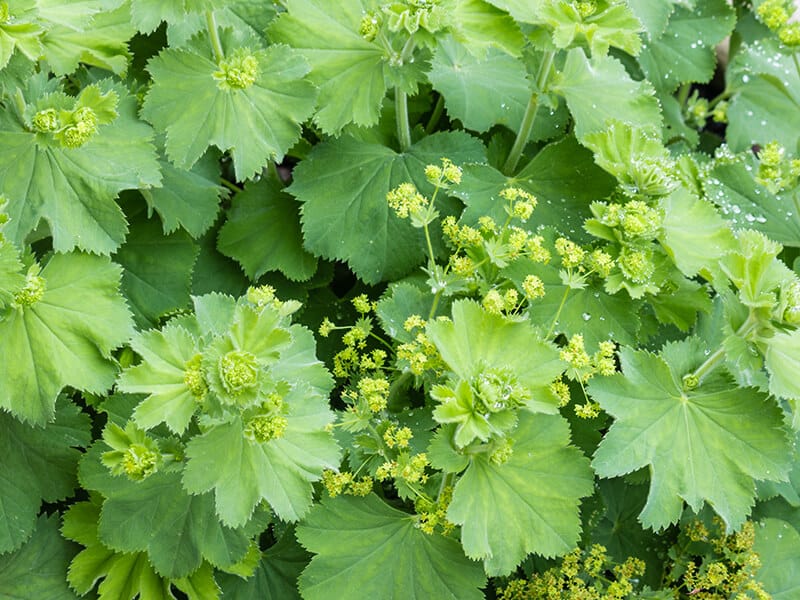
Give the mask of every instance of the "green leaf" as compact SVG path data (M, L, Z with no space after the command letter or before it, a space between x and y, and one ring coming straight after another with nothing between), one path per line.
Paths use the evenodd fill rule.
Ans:
M712 78L716 65L715 46L730 34L736 22L736 16L733 8L729 6L725 0L707 0L697 4L696 8L677 7L671 16L665 31L659 36L654 36L645 44L639 57L639 62L648 78L659 91L671 92L683 83L695 82L706 83Z
M446 108L450 117L459 119L466 128L481 132L488 131L493 125L502 124L515 131L519 129L526 108L531 96L531 89L526 77L526 69L521 61L499 50L489 49L482 58L472 56L467 48L451 38L445 38L438 43L433 59L429 78L434 88L444 96ZM539 106L539 113L546 114L548 109L544 106Z
M221 524L215 515L214 500L210 494L192 495L183 490L180 472L157 472L138 483L123 476L115 477L99 462L99 450L88 453L87 459L97 464L101 474L89 479L82 475L84 486L100 491L105 498L98 525L98 536L102 544L115 551L125 553L145 552L155 571L162 577L173 579L189 576L199 568L204 560L219 567L227 567L242 559L248 549L250 540L247 531L231 529Z
M123 267L122 290L132 310L136 322L140 327L153 326L163 315L189 306L192 269L198 253L198 247L186 232L180 231L163 236L161 224L155 219L147 220L140 218L131 223L130 232L125 243L113 257Z
M774 240L786 245L793 246L800 246L800 215L792 204L790 194L776 196L754 181L751 169L757 169L755 158L742 156L731 162L718 162L713 168L704 182L707 197L718 205L724 215L730 219L734 227L738 226L759 230Z
M416 332L409 332L404 329L404 323L411 315L418 315L424 318L428 317L433 301L429 292L415 285L405 282L399 282L391 285L384 296L378 303L376 313L383 329L390 337L403 343L413 341Z
M77 600L78 596L70 589L64 576L70 560L74 553L74 547L62 538L58 530L58 517L54 515L49 517L42 515L37 520L35 532L29 541L14 553L0 556L0 597L9 599L44 598L51 600Z
M132 22L141 33L149 33L155 30L161 22L176 23L186 19L196 13L220 8L226 3L221 0L132 0L130 9Z
M800 364L800 330L796 329L790 332L777 332L766 341L765 365L770 375L769 386L770 393L787 399L800 400L800 382L797 375ZM797 415L794 419L800 419Z
M287 44L301 51L312 67L308 77L319 89L318 108L313 120L325 133L338 134L345 125L352 123L362 126L371 126L378 122L381 104L387 88L384 76L386 53L378 43L368 42L358 32L363 15L380 7L378 0L360 0L333 4L324 0L287 0L284 4L286 11L277 18L269 29L270 40ZM348 90L348 94L342 94L342 90Z
M0 481L4 482L0 492L0 552L6 552L16 549L32 534L41 502L57 502L71 495L77 483L76 476L77 462L81 455L79 448L86 447L90 441L90 426L88 417L69 401L60 401L57 407L54 421L45 428L32 427L21 423L6 412L0 412L0 450L4 457L0 465ZM2 567L0 567L0 582L4 581ZM0 584L0 589L7 589Z
M668 548L667 539L654 536L652 531L645 530L637 520L638 516L645 504L647 495L647 487L643 485L634 485L619 479L613 480L602 480L598 482L599 493L605 508L602 516L592 532L592 543L599 543L606 547L610 557L619 562L624 562L629 556L635 556L645 561L647 565L643 580L651 586L660 585L665 562L663 557Z
M485 577L478 566L465 558L457 542L443 536L426 534L416 527L416 517L390 507L372 493L364 498L341 496L335 499L325 499L314 508L297 530L297 536L301 544L316 555L300 577L300 590L304 600L321 600L333 597L346 597L357 589L359 596L384 600L394 599L425 600L432 598L467 600L484 598L479 589L485 584Z
M0 226L0 314L6 307L10 306L16 294L21 290L25 283L25 276L23 272L23 265L20 260L19 253L15 247L2 237L2 226ZM4 213L0 212L1 219ZM0 211L2 210L2 205L0 205Z
M548 557L563 554L574 548L580 534L579 499L593 492L593 478L588 461L579 450L569 445L569 426L561 416L532 415L521 412L518 427L511 435L513 454L505 464L497 465L491 462L486 455L475 456L467 470L458 481L447 514L449 520L461 526L462 546L470 558L483 560L488 575L504 575L510 573L528 553L534 552Z
M300 600L298 589L298 578L310 560L310 556L295 539L293 530L289 528L277 543L264 552L254 574L247 581L238 576L221 573L217 576L224 596L241 600Z
M131 333L131 318L124 300L119 293L120 268L105 258L79 254L55 254L40 273L46 287L41 299L30 306L14 309L0 321L0 355L10 357L0 363L0 406L23 420L42 425L52 418L57 394L66 386L95 393L102 393L110 387L116 374L116 367L110 359L111 351L124 343Z
M692 276L714 265L717 260L736 246L732 232L720 215L711 204L695 196L685 188L681 187L662 199L660 205L665 214L662 226L661 243L682 273L687 276Z
M539 333L527 322L512 321L501 316L488 313L478 303L461 299L452 304L452 321L436 321L428 323L427 334L436 346L443 360L460 379L470 381L488 368L505 368L513 371L519 382L535 394L560 375L564 367L558 356L558 352L553 345L541 339ZM551 398L547 396L530 400L525 406L534 412L556 413L556 407L550 404Z
M631 55L637 55L641 47L639 35L641 24L624 2L606 2L593 4L595 9L590 15L582 16L577 6L573 3L562 0L534 0L530 9L530 17L526 17L527 22L543 25L552 32L552 41L557 48L564 49L580 44L588 47L593 55L606 55L611 46L618 48Z
M36 0L19 0L9 5L9 13L12 18L0 25L0 69L6 68L16 48L30 60L37 61L42 52L41 36L44 31L38 21L38 8Z
M285 401L290 408L286 418L288 423L282 437L262 443L245 438L243 421L237 417L228 423L215 426L187 443L186 453L189 460L184 472L184 486L191 493L202 493L214 488L217 513L224 524L234 527L244 525L260 500L266 500L280 519L294 521L305 515L311 505L313 481L319 480L324 469L338 469L341 454L332 436L323 428L334 419L324 398L312 393L308 387L298 385L286 396Z
M800 567L800 557L796 551L800 545L800 534L792 525L780 519L769 518L761 522L756 528L756 538L754 549L758 554L763 566L758 570L757 579L774 600L791 600L800 594L800 583L796 576Z
M102 579L98 587L98 599L103 600L133 600L137 598L152 600L175 600L170 588L170 581L159 576L150 564L146 553L124 554L115 552L102 544L99 539L97 530L100 517L100 507L89 502L79 502L71 506L65 514L62 529L62 536L86 547L71 562L67 576L70 586L81 596L86 595ZM180 589L188 589L187 583L193 583L194 587L217 592L200 595L193 593L188 594L190 600L217 600L218 593L211 568L201 568L188 578L174 582Z
M131 348L142 357L142 362L124 371L118 378L117 386L120 391L131 393L142 393L149 394L136 408L133 414L136 424L145 429L150 429L162 422L166 423L170 430L180 434L187 428L198 405L196 398L186 383L188 364L199 352L197 341L190 333L178 325L168 324L161 331L153 330L136 333L131 341Z
M423 232L397 217L386 202L386 194L401 183L412 181L423 194L431 194L433 189L424 176L424 167L429 164L440 164L441 157L447 157L457 165L484 160L483 148L479 141L463 132L446 132L425 137L402 154L378 144L359 141L347 136L317 144L307 158L294 169L294 181L288 190L302 202L302 224L306 247L312 252L329 259L346 261L366 284L400 277L422 263L426 256Z
M447 0L443 4L450 20L449 29L455 39L469 50L471 54L482 58L489 48L497 48L513 56L519 56L524 45L524 37L519 27L511 17L483 0Z
M595 164L592 154L573 138L569 136L545 146L515 177L507 177L489 165L466 165L461 184L451 191L466 204L461 221L474 226L482 215L491 216L498 223L504 222L507 217L505 210L506 203L498 196L504 187L518 187L534 195L539 201L529 222L530 227L550 226L578 241L590 238L582 229L583 221L592 215L589 210L590 203L610 194L616 186L615 180Z
M166 49L147 64L153 81L142 108L142 115L160 130L166 132L166 154L178 167L189 168L213 145L232 154L236 178L241 181L252 177L271 160L280 162L289 148L300 138L301 124L311 113L315 100L315 88L304 78L309 66L299 54L282 45L273 45L265 50L259 49L257 40L239 39L226 29L221 36L222 46L230 63L229 70L234 74L244 69L235 61L253 59L253 82L227 84L225 65L215 62L212 50L205 37L196 38L186 49Z
M553 89L564 96L575 121L576 136L580 140L588 133L605 129L607 121L614 120L645 128L661 128L661 116L659 106L650 83L645 80L637 82L630 78L622 64L611 56L594 56L589 60L582 50L577 48L569 51L563 70L554 83Z
M602 283L591 284L579 289L570 287L564 283L556 266L538 265L526 259L516 261L502 272L522 290L523 281L528 274L536 274L545 285L545 296L533 302L529 315L531 322L547 331L553 325L553 333L561 333L568 337L578 334L582 335L587 349L591 352L602 341L611 340L623 344L634 344L641 324L635 302L623 295L610 295L603 288Z
M227 196L227 190L219 184L220 178L219 162L215 153L207 152L188 170L177 168L165 159L160 157L159 162L163 177L161 187L140 190L150 209L156 211L161 219L164 233L169 234L182 226L193 238L197 238L209 229L216 219L219 208L220 199Z
M77 148L63 147L51 134L33 133L12 110L0 112L0 142L6 150L0 156L0 186L9 200L8 213L12 220L5 231L19 247L42 218L49 223L55 251L64 252L76 248L108 255L121 244L128 229L123 213L113 200L121 190L159 185L160 175L154 149L151 143L152 129L138 119L135 99L127 94L123 85L104 80L98 84L100 91L118 95L117 117L112 123L99 126L98 130L85 145ZM41 95L32 90L30 102L45 102L57 94Z
M664 32L670 17L676 9L676 5L681 4L686 4L685 0L625 0L627 4L636 18L641 22L650 39L658 38ZM694 1L688 3L693 6Z
M728 79L734 94L727 112L728 124L726 131L726 142L734 152L747 151L755 144L763 145L774 140L787 148L796 150L800 136L800 75L797 71L791 53L781 51L777 40L759 40L741 49L731 62Z
M281 184L271 177L255 183L248 183L243 192L234 196L228 217L219 234L218 249L224 254L238 261L251 281L257 281L265 272L277 270L293 281L304 281L313 276L317 267L317 259L303 249L299 218L299 205L293 198L284 192Z
M722 376L712 374L696 389L686 392L681 386L682 377L698 366L705 357L699 344L690 340L665 347L671 362L661 356L624 347L620 353L622 373L589 381L589 394L616 419L595 454L593 466L600 477L616 477L647 466L651 469L650 493L640 518L645 526L661 529L680 520L684 499L696 513L707 501L731 528L736 528L744 522L753 503L755 492L754 479L784 480L789 468L787 438L782 429L782 414L774 402L752 388L737 388ZM681 364L671 366L678 356Z
M124 3L115 10L99 9L84 13L88 18L83 19L80 10L76 11L75 3L70 3L71 13L65 21L64 16L64 2L40 2L40 16L46 28L42 41L44 57L52 71L57 75L64 75L74 72L81 63L109 70L120 76L124 74L128 67L129 59L128 42L135 32L130 23L130 14L128 5ZM119 1L111 3L119 5ZM51 5L45 8L46 3Z

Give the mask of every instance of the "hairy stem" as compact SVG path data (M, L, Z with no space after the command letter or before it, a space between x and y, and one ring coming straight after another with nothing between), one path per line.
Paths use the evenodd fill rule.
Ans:
M554 51L549 51L545 53L537 75L536 90L532 93L524 114L522 122L513 145L510 151L502 170L505 175L512 175L516 169L520 158L532 131L539 103L539 95L544 89L550 74L555 53Z
M213 10L206 10L206 24L215 58L218 63L222 62L225 58L214 14Z

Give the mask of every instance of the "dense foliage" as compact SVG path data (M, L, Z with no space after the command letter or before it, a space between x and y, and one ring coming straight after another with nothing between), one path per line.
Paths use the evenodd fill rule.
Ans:
M0 2L0 445L0 596L18 598L168 599L489 598L796 598L800 591L800 377L800 27L787 0L353 0L12 0ZM720 61L716 48L725 39L730 49Z

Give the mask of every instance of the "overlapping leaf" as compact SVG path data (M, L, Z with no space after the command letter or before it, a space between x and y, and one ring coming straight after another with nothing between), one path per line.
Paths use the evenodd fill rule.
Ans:
M305 281L313 275L317 267L317 259L303 249L299 218L299 205L292 197L283 192L281 185L273 179L266 179L259 182L247 185L244 191L234 196L227 220L220 231L218 247L221 252L239 262L250 279L254 281L268 271L278 270L291 280Z
M483 148L479 141L462 132L447 132L428 136L401 153L376 143L362 142L347 136L316 145L309 157L294 170L294 183L288 188L302 203L302 225L306 246L310 251L329 259L345 260L363 281L371 283L404 275L424 261L425 249L423 232L395 216L385 198L389 191L404 182L413 182L423 194L431 195L432 187L424 177L424 167L429 164L438 164L443 156L458 164L484 161Z
M304 78L309 68L302 56L283 45L273 45L263 50L256 39L239 39L227 29L220 38L225 55L235 57L237 48L256 61L252 84L241 87L226 87L219 79L222 67L215 59L210 45L204 37L196 38L186 49L166 49L147 64L153 80L141 113L160 130L166 132L166 154L178 167L189 168L213 145L232 154L237 180L243 181L253 176L270 160L280 161L301 134L300 124L310 115L315 103L316 93L313 85Z
M34 528L41 501L52 502L64 499L72 493L77 484L76 471L81 449L90 443L90 426L88 417L80 412L77 407L66 401L61 401L57 408L54 421L44 428L34 427L21 423L6 412L0 412L0 449L4 458L0 465L0 481L4 482L0 490L0 552L8 552L17 548L30 536ZM2 568L0 568L0 581L3 581Z
M146 553L150 564L161 577L176 579L189 576L200 568L204 560L219 567L227 567L242 559L248 549L250 535L246 529L235 530L222 525L216 517L213 498L210 494L190 495L182 487L180 471L173 470L156 472L142 481L133 481L123 476L113 476L101 462L100 455L103 447L97 444L84 458L81 465L81 482L85 488L102 492L104 500L97 527L98 538L103 545L114 551L127 554Z
M580 534L579 500L593 492L593 477L588 461L577 448L569 446L569 425L559 415L547 416L522 413L518 427L511 435L513 454L505 464L496 465L485 455L475 456L455 487L453 498L447 513L448 519L461 526L461 541L467 556L474 559L482 559L487 573L491 575L507 575L530 552L550 557L566 553L574 547Z
M116 374L116 367L110 359L110 352L127 341L132 325L127 306L119 291L121 269L105 258L79 254L55 254L40 273L46 287L41 299L30 306L15 308L0 322L0 355L7 358L0 363L0 406L26 421L42 425L52 418L57 394L66 386L101 394L110 387Z
M621 352L622 373L589 382L589 394L616 419L594 456L593 466L600 477L614 477L648 466L651 470L650 494L640 517L645 526L660 529L679 520L684 502L697 512L707 501L729 526L737 527L744 522L754 501L755 479L780 480L785 478L789 467L788 441L782 429L782 414L774 402L752 388L738 388L722 376L712 375L697 388L689 391L682 388L682 377L698 367L704 357L701 346L691 339L665 349L666 357L624 347Z
M156 600L175 600L171 584L186 593L190 600L216 600L219 596L219 589L213 577L213 570L207 563L187 577L170 581L158 575L149 562L145 552L123 554L116 552L103 544L98 537L98 523L100 516L100 507L89 502L79 502L71 506L64 517L61 535L85 547L70 563L67 579L70 585L78 594L85 596L97 585L98 599L103 600L133 600L138 597Z
M555 82L554 89L564 95L575 121L575 132L579 140L588 133L605 129L606 122L614 120L645 128L660 128L661 120L659 106L650 83L645 80L635 81L629 77L622 64L611 56L593 56L590 60L581 49L577 48L569 51L564 68Z
M33 133L14 111L5 110L0 113L0 142L6 150L0 156L0 186L9 200L7 211L12 219L6 230L8 236L20 246L42 218L49 224L55 250L64 252L76 248L108 255L124 241L127 230L126 219L113 199L122 190L159 185L160 176L154 148L151 143L152 129L138 119L135 99L128 95L123 86L105 80L97 85L103 93L113 91L118 97L117 116L112 123L100 126L96 134L84 145L78 148L66 148L45 134ZM39 98L34 97L27 99L34 104ZM33 89L41 83L32 83Z
M332 597L344 597L356 590L364 597L392 599L425 600L432 597L466 600L483 598L479 588L484 584L485 578L478 565L468 560L456 541L439 535L428 535L415 526L415 516L393 509L373 494L365 498L343 497L325 500L314 508L297 530L297 538L307 549L316 554L300 578L300 590L305 600L322 600Z
M436 346L444 361L459 378L469 381L488 368L503 368L512 370L519 382L533 392L546 386L562 372L564 365L558 357L558 352L553 345L542 340L534 328L524 322L513 322L501 316L488 313L475 302L460 300L453 303L452 321L428 323L427 333ZM535 398L526 405L532 410L553 413L556 407L548 404L548 399Z
M652 36L639 55L639 62L648 78L658 90L671 92L680 84L688 82L708 82L713 75L716 64L715 46L731 33L736 20L734 10L723 0L705 0L693 8L681 6L675 9L664 32L659 36Z
M51 600L77 600L78 596L70 589L64 575L74 552L72 545L61 537L58 530L59 523L57 515L48 516L42 515L37 519L35 533L26 544L13 553L0 555L0 589L6 598L47 598Z
M323 470L337 468L340 460L340 451L332 436L323 429L333 418L325 399L306 386L297 386L284 400L291 408L286 416L288 423L282 437L262 443L244 437L244 426L240 418L213 427L188 443L186 452L189 460L184 472L184 486L192 493L202 493L213 489L215 493L216 512L227 526L238 527L246 523L258 503L265 499L281 519L294 521L305 515L312 503L312 482L320 478Z
M310 79L320 90L317 111L313 120L327 133L336 134L348 123L370 127L378 122L381 103L386 93L387 85L384 79L384 66L385 51L376 43L366 41L358 32L362 18L368 12L378 10L381 4L378 0L361 0L335 4L320 0L288 0L285 4L286 9L269 29L270 38L277 42L283 42L301 51L311 65ZM341 90L348 90L349 94L342 94Z
M187 233L180 231L163 236L161 224L155 219L145 220L140 218L133 222L127 241L113 257L123 267L122 290L134 314L136 322L141 326L155 325L160 317L173 311L188 307L192 269L198 253L197 247Z

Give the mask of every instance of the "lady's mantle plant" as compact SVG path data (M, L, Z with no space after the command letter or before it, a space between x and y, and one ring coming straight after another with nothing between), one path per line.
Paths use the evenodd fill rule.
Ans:
M800 243L800 31L788 0L526 0L285 0L273 3L237 0L59 2L0 1L0 424L0 591L13 597L130 599L321 598L763 598L792 596L800 543L800 383L800 281L797 268ZM714 48L727 38L730 55L719 62Z

